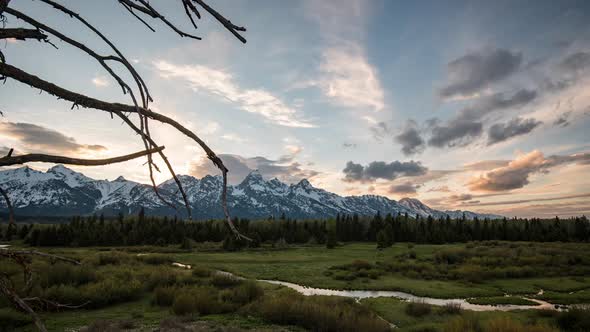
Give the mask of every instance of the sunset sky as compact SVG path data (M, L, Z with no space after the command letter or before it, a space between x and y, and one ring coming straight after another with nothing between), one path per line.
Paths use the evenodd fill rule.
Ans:
M212 5L235 23L247 27L244 45L206 14L194 31L179 1L151 0L151 4L184 29L204 38L200 41L180 37L159 22L149 21L157 32L151 32L115 1L63 1L106 34L134 64L148 85L154 98L151 108L174 118L199 134L222 158L230 170L230 183L239 183L252 169L258 169L267 180L276 177L291 184L307 177L313 185L343 195L378 194L394 199L414 197L435 208L491 212L511 216L544 217L590 214L590 1L275 1L216 0ZM55 153L88 158L103 158L142 150L142 141L118 120L112 120L108 114L79 108L9 79L0 88L0 151ZM94 60L52 36L56 49L44 42L1 41L0 46L7 63L74 91L113 102L132 103L117 84ZM217 173L198 146L171 128L153 123L152 135L163 146L178 173L200 176ZM100 51L109 54L109 49L79 23L37 1L14 0L9 5ZM138 182L149 182L144 159L94 169L71 167L93 178L115 179L119 175ZM7 27L26 27L25 23L8 16ZM168 173L157 174L159 182L169 179ZM45 169L53 165L33 164L34 168Z

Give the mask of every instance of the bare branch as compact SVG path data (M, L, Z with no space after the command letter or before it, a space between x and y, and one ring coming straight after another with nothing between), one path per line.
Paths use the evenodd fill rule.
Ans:
M15 259L19 259L26 256L38 256L50 259L54 261L62 261L70 263L76 265L81 265L80 261L69 258L63 256L50 254L33 250L15 250L9 249L3 248L5 249L0 249L0 257L7 258L15 260Z
M2 15L2 14L10 1L11 0L0 0L0 15Z
M64 305L51 301L38 298L21 298L15 289L11 280L6 274L0 274L0 290L13 305L15 308L28 314L32 317L37 329L42 332L46 332L47 330L41 319L27 302L36 302L52 306L57 309L62 308L75 308L74 306ZM80 262L66 257L35 251L27 250L22 250L0 249L0 258L12 260L21 266L25 275L25 292L28 292L31 286L32 276L30 266L30 257L35 256L39 256L54 261L59 260L80 266ZM82 304L86 305L87 303Z
M43 310L49 310L70 309L79 309L91 303L91 301L87 301L79 305L63 304L53 301L37 297L31 297L29 298L23 298L22 300L27 303L36 304L35 306Z
M0 29L0 39L4 39L13 38L18 40L35 39L40 40L46 40L48 36L37 29L12 28L14 29L4 28L6 29Z
M61 99L68 100L86 108L90 108L116 114L124 120L129 126L134 125L129 119L125 119L124 114L138 112L139 107L117 103L110 103L73 92L41 79L6 63L0 63L0 74L14 79L30 86L44 91ZM238 232L230 217L228 212L226 195L227 187L227 169L220 158L209 148L207 144L194 133L176 121L164 115L148 109L141 109L144 115L154 120L170 125L199 144L206 153L208 158L221 170L224 179L224 183L222 195L222 203L226 220L234 234L238 237L246 238ZM146 135L137 129L133 129L140 135ZM164 159L168 166L167 159Z
M12 286L8 277L0 275L0 290L13 305L18 309L29 314L33 319L35 325L40 332L48 332L45 326L40 318L36 313L17 293Z
M153 149L145 150L130 154L111 158L101 159L85 159L62 156L42 154L28 154L17 156L7 156L0 158L0 166L7 166L27 163L32 162L44 162L62 164L90 166L96 166L105 165L122 162L134 159L164 150L164 147L158 147Z
M198 4L202 7L219 21L228 30L238 39L243 43L247 42L245 38L236 31L247 31L244 27L237 26L223 16L205 3L204 1L200 0L192 0Z
M118 0L121 4L127 8L131 13L143 23L149 27L153 31L154 31L146 22L133 13L133 9L137 10L153 18L161 20L164 23L171 28L171 29L182 37L187 37L199 40L201 40L201 38L197 36L187 33L179 29L169 21L162 15L151 6L147 1L143 0ZM139 2L139 4L134 2L135 1Z

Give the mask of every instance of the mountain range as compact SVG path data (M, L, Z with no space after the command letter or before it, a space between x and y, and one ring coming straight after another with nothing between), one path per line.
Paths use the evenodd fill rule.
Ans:
M16 214L23 216L62 216L98 214L113 215L120 213L128 215L138 213L142 207L147 215L173 215L186 216L186 210L173 178L158 185L158 190L166 200L178 206L176 210L167 205L158 198L151 186L127 180L121 176L114 180L95 180L59 164L44 172L25 167L0 171L0 186L8 193ZM407 213L412 216L425 216L459 218L464 214L467 219L480 218L501 219L501 215L481 214L468 211L442 211L433 209L416 199L406 198L397 201L378 195L341 196L313 186L305 179L295 184L286 184L277 179L265 180L259 172L253 170L240 184L228 187L228 204L232 215L244 218L256 219L284 215L299 219L334 217L337 213L370 216L378 213ZM220 203L222 177L208 175L200 179L185 175L179 175L191 206L193 218L198 220L220 218L224 216ZM0 212L7 212L5 200L0 200Z

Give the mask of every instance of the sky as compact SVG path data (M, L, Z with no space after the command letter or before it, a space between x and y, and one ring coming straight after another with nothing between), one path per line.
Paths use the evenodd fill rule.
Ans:
M438 209L458 209L526 217L570 216L590 213L590 3L586 1L355 1L351 0L253 1L217 0L213 6L235 24L247 27L244 45L206 13L193 29L179 1L151 1L152 5L183 30L201 36L202 40L181 38L162 23L145 18L156 31L152 32L115 1L62 1L104 33L130 59L147 84L155 101L149 107L179 121L205 140L230 169L230 183L239 183L251 170L258 169L265 178L294 183L306 178L315 186L343 195L375 194L398 200L410 196ZM9 79L0 88L0 154L13 147L17 153L44 152L87 158L105 158L142 150L142 141L123 124L106 113L80 108ZM0 48L8 63L71 90L111 102L131 103L130 99L96 61L52 36L51 43L10 40L0 41ZM201 177L218 172L195 143L168 126L152 123L152 136L165 150L177 173ZM105 55L113 53L96 36L75 21L38 1L13 0L10 6L61 31ZM72 167L91 177L112 180L121 175L132 181L150 182L144 159L92 168ZM6 27L28 27L25 23L7 14ZM164 172L155 174L159 183L171 177ZM41 171L53 165L32 164Z

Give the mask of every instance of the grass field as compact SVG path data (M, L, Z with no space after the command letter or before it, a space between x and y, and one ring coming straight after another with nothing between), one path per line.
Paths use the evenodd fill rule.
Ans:
M282 280L319 288L344 289L397 290L419 295L440 298L495 297L507 294L536 294L541 289L545 290L545 294L538 297L542 299L558 298L561 303L585 303L589 294L586 290L590 288L590 277L571 276L497 279L485 280L477 283L460 280L428 280L420 278L411 278L399 273L385 274L376 279L366 278L359 278L352 280L337 280L324 274L332 267L351 263L358 259L372 263L378 261L392 261L398 255L414 251L418 259L430 260L436 253L446 249L463 249L467 244L423 245L416 245L409 249L407 244L398 244L383 250L375 250L375 245L368 243L354 243L340 246L332 250L327 250L323 247L315 246L308 247L304 246L280 250L258 250L238 252L195 252L188 254L179 253L174 256L181 262L196 265L201 265L230 272L250 278ZM561 244L569 249L574 247L578 250L590 252L590 244ZM546 244L536 244L540 247L549 246Z
M578 272L587 262L585 256L579 259L572 275L545 266L547 261L540 259L530 265L531 269L545 269L551 275L546 277L512 278L486 278L474 281L450 272L445 280L430 279L433 273L439 273L443 265L462 270L462 265L485 261L490 258L484 253L458 263L440 263L441 253L454 253L468 250L477 251L478 245L469 244L421 245L398 244L383 250L376 250L374 243L348 243L328 251L324 246L291 246L280 249L266 247L235 252L220 252L218 243L207 243L188 251L173 247L63 248L44 248L50 252L80 259L84 264L79 271L61 271L42 262L35 264L42 271L51 271L48 280L38 280L40 293L81 302L86 295L96 302L90 307L80 310L43 313L42 317L50 331L75 330L98 321L118 322L122 326L132 326L150 330L168 318L182 316L182 320L241 329L298 331L323 326L325 331L339 323L338 330L354 330L362 326L373 326L375 330L383 329L382 318L405 331L459 331L476 323L480 331L494 331L494 326L515 325L514 331L552 331L558 324L557 314L535 310L506 312L476 312L424 305L429 308L414 312L408 303L392 298L365 299L359 303L344 298L304 297L278 286L258 282L261 294L244 301L240 293L247 285L222 284L203 271L224 270L249 279L276 279L314 287L336 289L397 290L421 296L444 298L469 298L469 302L481 304L532 304L517 295L524 295L562 304L590 303L590 277L580 276ZM203 312L199 309L178 310L174 304L154 305L157 289L162 287L173 293L171 302L183 293L206 294L216 309ZM521 246L536 251L550 252L555 256L576 250L590 253L588 244L567 244L494 243L492 248L518 251ZM21 326L16 331L35 331L27 318L16 314L0 300L0 325L7 326L2 320L12 319L14 324ZM424 275L410 277L400 268L411 264L421 266ZM366 317L361 321L342 322L341 318L330 316L334 310L353 316ZM170 266L172 261L192 265L195 272ZM119 284L124 284L124 292L134 288L133 293L122 296L117 295ZM3 265L0 270L18 276L10 266ZM68 273L83 281L71 281ZM311 317L301 323L297 317Z

